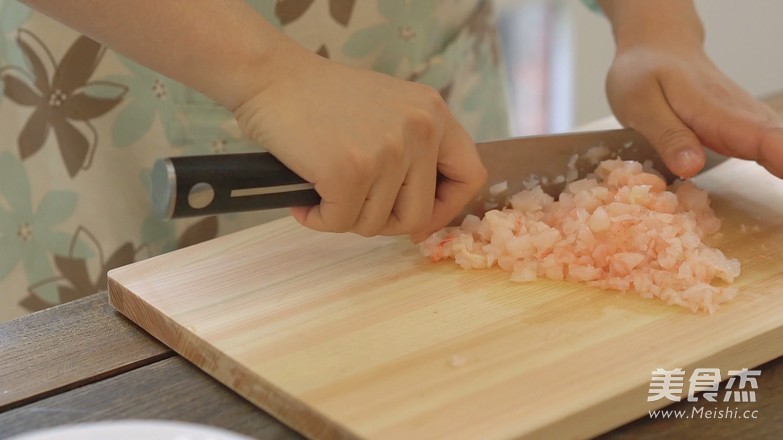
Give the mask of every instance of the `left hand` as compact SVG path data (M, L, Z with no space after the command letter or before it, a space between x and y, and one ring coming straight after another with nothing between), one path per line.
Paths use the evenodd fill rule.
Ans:
M757 161L775 175L783 179L783 121L771 108L756 100L716 68L701 49L669 51L658 48L640 47L618 54L607 77L607 94L612 109L620 122L640 132L654 145L671 171L680 177L691 177L700 171L704 164L703 145L724 155Z
M617 37L618 49L607 78L607 95L613 111L621 123L638 131L654 145L671 171L682 178L692 177L705 165L704 146L724 155L757 161L773 174L783 179L783 120L769 107L755 99L718 69L705 53L699 38L679 35L669 27L658 35L651 32L633 34L626 29Z

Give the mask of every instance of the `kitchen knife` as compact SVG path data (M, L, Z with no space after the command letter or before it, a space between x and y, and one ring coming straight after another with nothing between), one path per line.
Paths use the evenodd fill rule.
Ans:
M152 174L152 191L154 208L158 216L165 219L297 206L313 206L321 201L312 184L299 177L268 152L171 157L160 159L154 164ZM455 221L460 220L470 213L479 215L504 203L504 198L538 183L544 191L554 196L558 195L568 182L589 175L602 159L619 158L624 160L651 161L652 166L671 182L675 177L668 170L655 150L641 135L630 129L600 131L521 137L476 144L479 154L489 173L486 186ZM705 171L727 158L708 150Z

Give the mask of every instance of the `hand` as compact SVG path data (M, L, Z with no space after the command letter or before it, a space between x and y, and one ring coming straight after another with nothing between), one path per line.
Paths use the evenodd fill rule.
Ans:
M725 155L757 161L775 175L783 179L783 123L778 115L767 106L757 101L717 69L700 47L681 47L675 48L643 46L632 48L618 53L607 78L607 93L612 108L621 123L637 130L655 146L671 171L682 177L694 176L704 165L703 145Z
M419 241L447 224L475 195L484 182L486 174L471 138L452 116L438 93L430 88L377 73L348 67L322 58L292 45L274 57L275 63L265 74L264 87L237 107L235 114L243 132L274 155L302 178L313 183L322 200L319 206L293 208L291 214L303 225L318 231L353 232L364 236L410 234L414 241Z
M691 177L702 169L705 159L703 146L725 155L757 161L775 175L783 179L783 123L778 115L767 106L757 101L720 71L707 56L703 48L704 30L691 0L671 0L662 5L657 2L633 2L618 0L601 0L601 5L612 23L617 47L616 55L607 77L607 96L614 113L621 123L638 131L654 145L671 171L682 177Z

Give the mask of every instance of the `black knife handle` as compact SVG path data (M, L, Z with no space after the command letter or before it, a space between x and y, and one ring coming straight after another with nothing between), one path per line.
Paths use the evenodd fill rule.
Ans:
M166 219L298 206L314 206L321 201L312 184L299 177L270 153L248 153L170 157L156 161L152 173L152 195L154 208L158 217Z

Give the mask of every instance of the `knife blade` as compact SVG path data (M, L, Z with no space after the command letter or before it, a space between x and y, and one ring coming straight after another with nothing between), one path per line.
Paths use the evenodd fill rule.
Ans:
M313 185L297 175L268 152L169 157L156 160L152 172L152 189L153 207L157 216L166 219L298 206L311 206L319 203L320 198ZM460 221L468 214L479 215L504 203L504 198L538 183L549 195L558 196L568 182L588 176L602 159L617 158L625 160L647 161L670 182L675 179L653 147L641 135L630 129L609 130L519 137L476 144L479 155L488 172L488 178L485 187L454 221ZM724 156L708 150L705 170L711 168L725 160Z

